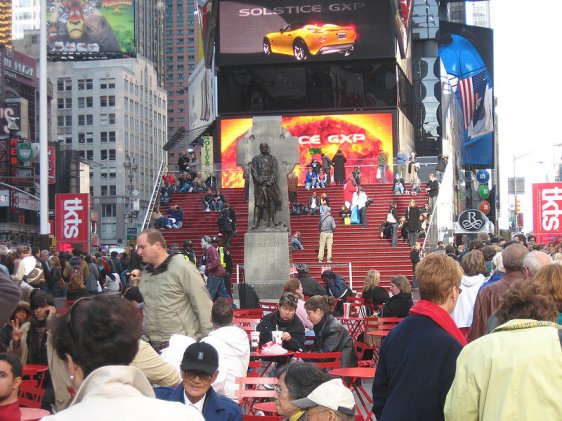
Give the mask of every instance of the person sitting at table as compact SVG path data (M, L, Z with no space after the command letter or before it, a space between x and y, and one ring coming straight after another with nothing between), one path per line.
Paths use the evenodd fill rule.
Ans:
M301 283L299 279L292 277L284 284L284 292L289 292L294 294L298 299L296 313L298 317L304 326L306 330L313 330L313 325L307 317L307 313L304 306L305 303L303 293L303 288Z
M8 351L15 354L20 357L22 364L36 364L48 366L47 343L47 319L52 320L56 314L56 310L53 297L49 294L39 289L36 289L31 292L30 299L30 306L32 313L31 320L20 326L19 322L15 321L12 326L12 339L10 343ZM46 372L43 384L45 391L42 407L49 410L55 399L53 386L50 373Z
M378 306L386 303L390 298L388 293L385 288L379 286L380 280L380 272L376 270L372 269L367 272L363 289L362 294L365 304L372 307L374 311L378 311Z
M298 351L304 349L305 335L304 325L296 315L298 300L297 296L291 293L284 293L279 300L279 306L277 310L264 316L255 329L260 332L259 347L272 340L272 331L280 330L283 331L282 338L282 347L290 351Z
M21 411L19 406L18 397L19 388L22 380L22 365L18 357L10 353L0 353L0 420L12 420L16 421L21 419Z
M232 305L223 298L218 298L213 305L211 313L211 320L213 325L213 329L207 337L200 340L211 345L219 352L219 359L218 376L212 386L217 393L222 394L237 402L236 392L239 388L235 381L237 377L246 377L250 358L250 348L247 334L243 329L232 325L233 319L233 310Z
M322 273L321 278L325 284L325 288L327 295L332 296L337 300L337 302L333 312L336 317L339 317L343 315L343 304L347 301L347 297L353 296L353 292L347 284L342 276L338 275L331 270L326 270Z
M188 346L184 353L180 367L183 382L175 388L161 387L155 389L155 394L158 399L183 403L185 406L195 408L202 414L206 421L242 421L243 416L241 407L230 399L216 392L211 386L219 376L219 354L213 346L204 342L197 342Z
M342 367L357 367L357 357L352 338L346 328L336 319L331 314L333 308L336 301L334 297L316 295L308 299L305 304L305 308L307 312L307 316L314 326L315 337L313 347L313 352L318 352L322 353L329 352L342 352L340 362Z
M454 309L460 293L459 289L463 273L459 263L444 254L430 253L416 267L416 275L419 285L420 299L410 311L410 315L392 329L381 344L379 360L374 379L372 391L374 413L378 421L393 420L414 420L435 421L444 419L443 409L446 397L454 378L456 361L466 341L450 315Z
M276 393L275 400L276 411L277 415L284 417L283 421L305 421L307 416L305 411L293 405L292 401L305 398L318 386L332 379L332 377L314 363L304 362L295 362L284 366L279 369L276 374L278 381L275 389Z
M379 315L381 317L396 317L403 318L408 316L410 309L413 305L413 301L411 291L411 285L407 278L401 275L392 277L390 289L392 295L385 304Z
M5 352L8 348L10 342L12 338L13 324L16 319L21 327L26 322L31 318L31 311L29 303L25 301L20 301L11 316L10 321L5 324L0 330L0 351Z
M292 405L304 410L306 410L306 419L312 421L351 421L355 420L356 404L352 391L344 385L342 379L332 379L320 385L310 393L307 397L292 401Z
M153 389L145 376L138 368L129 366L138 352L141 329L140 315L138 309L131 303L119 295L104 295L100 294L76 301L66 314L56 320L52 340L57 359L65 362L65 367L76 395L69 407L43 419L47 421L90 421L117 419L121 420L152 421L156 419L162 419L178 421L204 421L203 415L193 407L173 402L165 402L156 399Z

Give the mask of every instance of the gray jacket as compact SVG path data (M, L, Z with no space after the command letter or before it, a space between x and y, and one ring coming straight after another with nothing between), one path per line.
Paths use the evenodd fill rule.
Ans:
M326 214L322 215L318 224L318 229L319 227L320 232L331 232L331 233L335 232L336 228L335 220L334 219L331 215L332 214L324 213Z

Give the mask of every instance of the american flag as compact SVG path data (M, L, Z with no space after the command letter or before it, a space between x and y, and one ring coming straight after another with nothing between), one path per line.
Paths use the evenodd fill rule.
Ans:
M469 127L482 98L484 97L488 79L488 74L487 70L484 70L473 76L460 80L458 84L458 89L460 96L464 117L465 130Z

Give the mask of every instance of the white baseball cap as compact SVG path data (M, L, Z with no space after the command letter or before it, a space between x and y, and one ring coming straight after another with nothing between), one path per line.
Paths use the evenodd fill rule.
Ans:
M334 379L327 382L323 383L315 389L305 398L292 401L291 403L295 406L301 409L306 409L317 406L323 406L332 410L340 412L347 415L355 415L355 402L352 391L343 384L342 379Z

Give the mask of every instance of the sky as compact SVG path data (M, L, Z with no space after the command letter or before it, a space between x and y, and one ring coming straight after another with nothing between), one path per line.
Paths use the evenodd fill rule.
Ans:
M554 158L557 162L562 155L562 145L562 131L558 123L562 121L562 109L558 99L562 97L562 85L558 80L561 60L559 56L560 24L559 18L562 14L562 0L545 0L538 2L530 0L491 0L491 23L494 30L494 75L499 148L499 168L502 193L500 197L501 210L499 228L507 228L509 205L513 204L513 196L507 197L507 177L514 177L513 157L528 154L516 160L515 167L517 177L526 177L525 195L518 195L524 215L524 232L532 231L531 183L553 181Z

